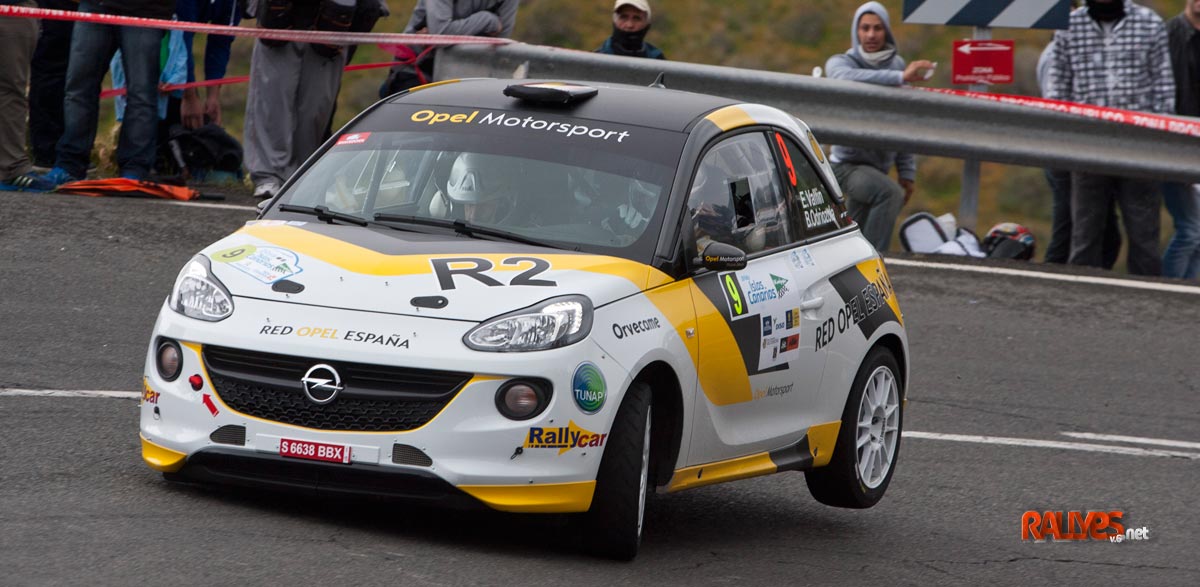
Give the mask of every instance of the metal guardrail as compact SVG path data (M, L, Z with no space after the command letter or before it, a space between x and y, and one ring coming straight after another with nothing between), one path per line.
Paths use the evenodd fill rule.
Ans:
M1200 138L1044 110L955 96L798 75L698 64L619 57L533 45L515 44L497 47L461 46L440 49L436 59L435 78L491 77L502 78L522 77L598 81L649 85L661 71L669 88L724 96L777 107L807 122L822 143L888 149L929 155L1161 180L1200 182Z

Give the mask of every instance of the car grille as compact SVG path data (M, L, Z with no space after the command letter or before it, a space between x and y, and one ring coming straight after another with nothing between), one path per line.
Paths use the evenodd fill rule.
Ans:
M216 393L227 406L242 414L277 422L322 430L341 431L404 431L418 428L429 421L446 406L471 377L469 373L441 371L341 362L322 359L282 355L207 345L203 350L203 358ZM310 367L321 362L337 369L344 387L335 400L319 406L307 398L300 381Z

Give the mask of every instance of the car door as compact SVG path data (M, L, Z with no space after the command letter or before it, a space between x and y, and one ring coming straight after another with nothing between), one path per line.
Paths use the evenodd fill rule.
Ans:
M775 133L773 144L785 174L785 185L791 193L793 231L801 236L804 244L794 249L790 258L794 270L807 276L809 309L803 312L808 350L818 354L825 367L819 392L805 397L797 423L806 427L840 419L847 391L851 384L865 337L869 339L876 324L889 313L875 310L895 304L890 282L875 250L856 231L848 230L853 223L847 216L843 200L830 183L831 173L820 173L827 167L823 152L810 132L806 135L811 149L804 149L789 131Z
M720 272L696 270L692 297L697 310L698 370L699 385L688 464L703 464L762 452L790 445L800 438L798 421L809 398L819 390L824 355L810 350L816 319L811 291L817 273L797 270L793 254L800 239L793 214L796 208L786 187L768 133L755 131L732 135L711 146L702 156L691 185L684 224L684 246L689 258L697 256L706 244L715 241L736 246L748 254L748 266L740 271Z

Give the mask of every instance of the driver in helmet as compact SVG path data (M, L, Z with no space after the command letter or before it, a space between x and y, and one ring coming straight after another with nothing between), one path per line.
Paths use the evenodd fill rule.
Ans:
M445 193L451 205L451 216L460 217L468 223L481 224L499 224L509 216L515 207L515 185L513 166L505 157L479 153L461 153L455 161L451 169Z

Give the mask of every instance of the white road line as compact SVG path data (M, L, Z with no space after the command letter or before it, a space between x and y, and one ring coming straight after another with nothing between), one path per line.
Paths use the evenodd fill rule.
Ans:
M1139 444L1174 447L1179 448L1200 449L1200 442L1191 442L1151 438L1127 436L1090 433L1070 432L1061 432L1061 434L1069 437L1090 440Z
M142 395L138 392L95 390L62 390L26 389L0 388L0 397L18 396L33 397L73 397L96 398L139 399Z
M920 261L905 259L885 258L886 265L959 271L997 275L1016 276L1055 281L1113 286L1126 288L1200 295L1200 287L1189 285L1140 281L1102 277L1069 275L1036 271L1005 268Z
M902 437L1000 445L1046 448L1083 451L1134 456L1177 457L1200 460L1200 452L1175 451L1085 443L1018 438L934 433L914 431L904 431Z

